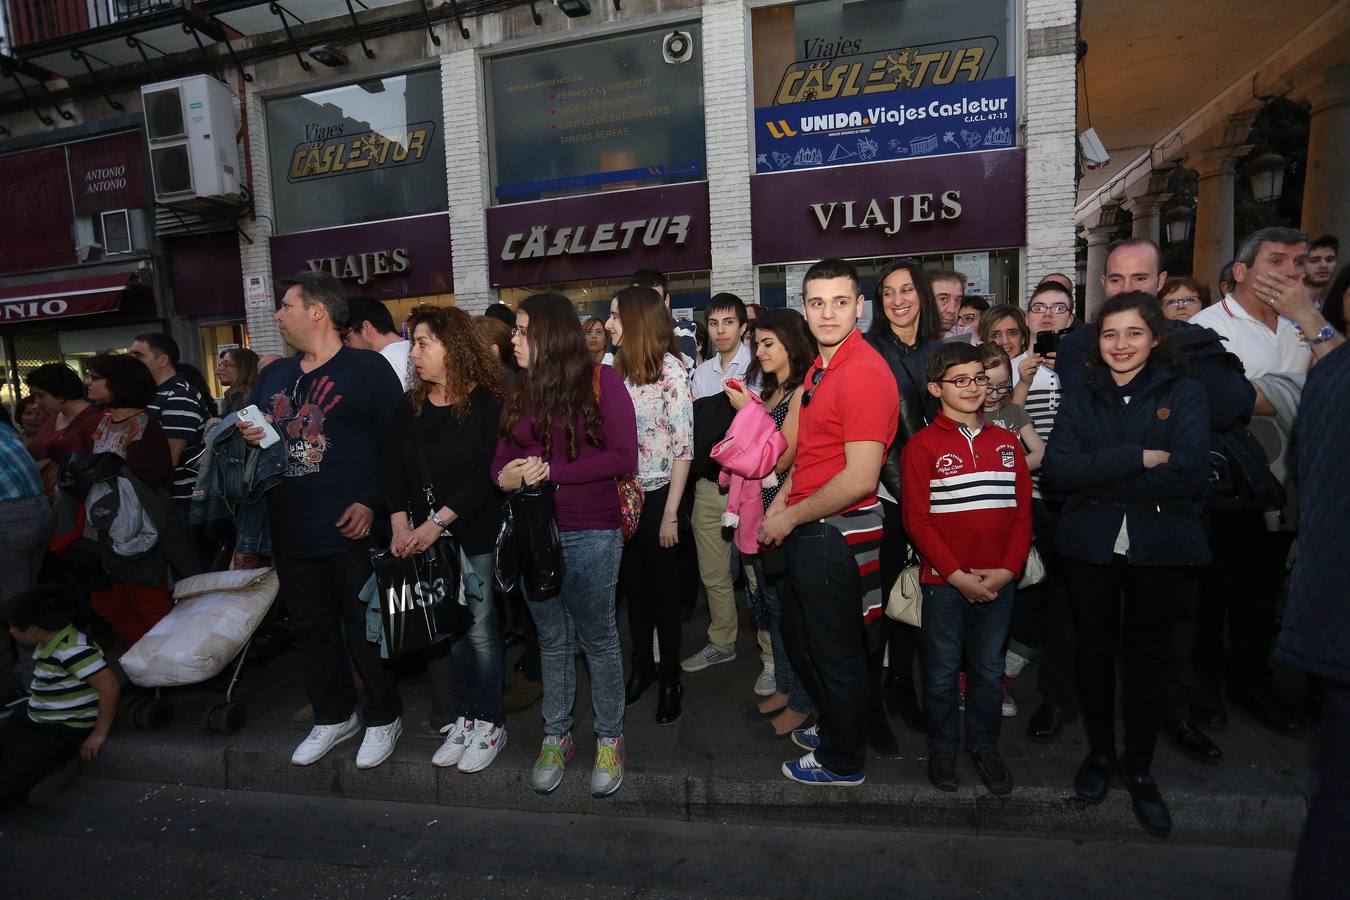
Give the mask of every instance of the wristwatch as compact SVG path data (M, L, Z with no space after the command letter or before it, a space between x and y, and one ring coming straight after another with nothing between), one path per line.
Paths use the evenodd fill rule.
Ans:
M448 523L440 516L438 511L433 510L429 518L431 522L432 522L444 530L444 529L448 528Z
M1325 343L1329 341L1336 335L1336 331L1333 326L1329 324L1325 324L1310 341L1310 345L1317 345Z

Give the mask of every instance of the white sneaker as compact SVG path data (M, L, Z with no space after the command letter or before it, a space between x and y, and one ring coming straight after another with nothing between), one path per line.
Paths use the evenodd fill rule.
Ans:
M487 768L507 745L507 734L505 728L486 721L474 721L467 748L458 764L458 770L462 773L475 773Z
M432 764L439 767L448 767L456 765L465 754L468 744L469 736L473 729L474 721L460 717L453 723L441 729L446 736L444 742L435 752L432 758Z
M754 684L754 692L757 696L766 697L773 695L776 691L775 668L773 664L765 664L762 669Z
M354 711L345 723L314 726L305 740L298 745L292 756L292 765L307 766L318 761L339 743L356 735L361 730L361 722Z
M1015 678L1019 676L1023 669L1032 661L1011 650L1006 652L1005 661L1005 675L1010 678Z
M396 744L402 733L401 718L397 718L388 725L367 727L366 732L356 758L356 768L361 769L375 768L391 756Z

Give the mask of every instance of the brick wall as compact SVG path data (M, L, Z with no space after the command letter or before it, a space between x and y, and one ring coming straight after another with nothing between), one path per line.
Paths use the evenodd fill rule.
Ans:
M266 147L264 106L256 91L256 82L248 85L241 103L246 104L252 171L252 181L256 218L243 220L241 230L251 241L240 238L240 252L243 277L262 275L270 292L275 290L271 275L270 236L272 232L272 202L269 163ZM246 316L250 346L258 354L285 354L284 343L274 320L275 306L269 302L266 306L254 308L246 305Z
M706 147L710 203L710 228L712 259L711 290L732 292L748 302L757 301L755 271L751 261L750 177L752 153L750 119L752 111L750 105L749 20L743 0L711 0L703 6L703 47Z
M485 209L490 203L487 128L481 65L474 49L459 49L441 57L443 109L447 138L445 145L456 305L472 313L479 313L498 298L488 286L488 246Z

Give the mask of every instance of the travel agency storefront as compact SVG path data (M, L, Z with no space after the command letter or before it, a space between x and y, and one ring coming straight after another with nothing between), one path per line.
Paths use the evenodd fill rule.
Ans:
M1026 156L1018 144L1016 69L1018 34L1009 0L948 0L938 12L924 5L873 0L843 4L824 1L753 9L754 173L751 179L752 257L758 268L760 301L770 306L798 302L802 275L811 261L833 255L855 261L869 298L879 269L896 256L916 256L930 269L954 269L966 275L966 293L985 295L992 302L1017 301L1019 249L1026 241Z
M609 300L638 268L653 268L669 276L672 306L687 316L711 295L708 185L706 179L701 27L694 21L486 57L484 63L490 146L491 205L487 210L490 285L512 306L531 293L554 289L572 298L580 315L607 316Z
M440 71L425 68L265 101L275 235L269 239L275 300L285 279L299 271L323 270L339 278L350 296L373 296L389 308L397 328L418 305L454 305L454 293L447 197ZM249 302L271 303L265 293Z
M78 140L0 155L0 185L4 186L7 214L0 217L0 362L3 366L0 402L10 406L27 393L21 381L28 372L46 363L65 362L80 370L82 361L98 352L126 350L134 335L164 325L154 260L153 202L142 135L137 121L118 121L119 130L85 129Z

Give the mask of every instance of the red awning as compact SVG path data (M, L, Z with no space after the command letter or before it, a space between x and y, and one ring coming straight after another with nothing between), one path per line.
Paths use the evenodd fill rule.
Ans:
M131 275L125 269L46 282L0 287L0 323L34 321L87 315L116 310Z

